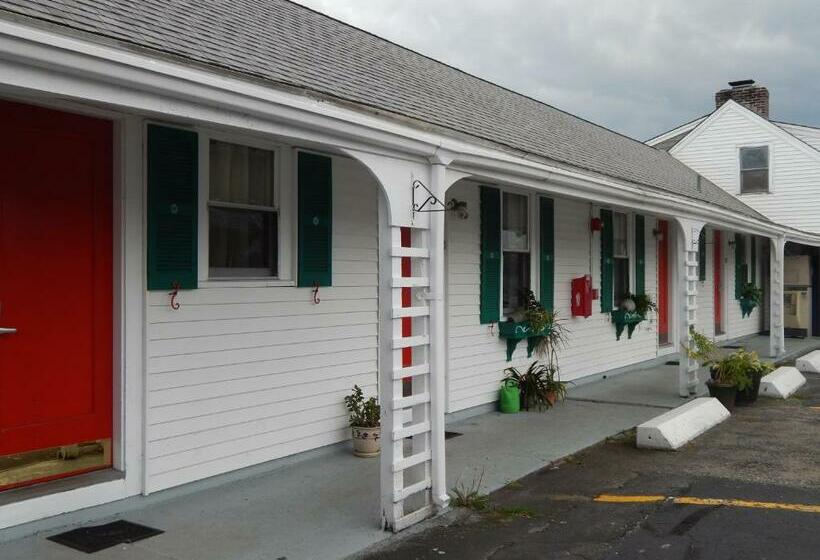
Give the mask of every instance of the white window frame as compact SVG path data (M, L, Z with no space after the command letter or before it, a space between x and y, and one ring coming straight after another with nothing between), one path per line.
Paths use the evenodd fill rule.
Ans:
M504 311L504 252L530 253L530 290L540 299L536 254L539 250L540 231L536 231L539 222L537 218L537 200L534 193L510 187L497 187L500 192L499 216L501 260L499 306L501 319L506 320L510 315ZM528 230L528 251L513 250L509 251L504 250L503 235L504 193L514 194L523 196L527 198Z
M626 237L627 251L626 258L627 262L628 282L627 290L633 294L635 290L635 244L634 217L634 213L615 209L610 209L613 215L613 223L615 214L619 214L625 216L626 228ZM617 303L617 295L615 291L614 272L614 264L613 262L612 294L612 310L618 309ZM616 257L614 248L614 232L613 235L613 261ZM601 280L599 274L599 286ZM623 257L617 257L622 259Z
M293 167L294 151L281 144L258 137L229 132L204 129L198 129L199 140L198 231L198 276L199 284L204 287L232 286L253 287L282 286L295 286L292 259L294 243L293 221L294 179ZM274 154L274 176L273 209L277 214L278 241L277 254L277 276L250 277L236 276L212 277L210 273L209 250L209 230L210 226L209 209L212 205L210 198L210 144L211 140L240 145L269 151ZM237 204L218 202L212 206L225 207L245 207Z
M774 150L772 145L768 143L762 143L760 144L748 144L736 146L736 159L738 188L737 193L741 196L751 196L772 194L774 191L773 187L774 183ZM767 148L768 152L768 182L766 191L750 192L742 192L742 177L741 152L745 149L754 149L756 148Z

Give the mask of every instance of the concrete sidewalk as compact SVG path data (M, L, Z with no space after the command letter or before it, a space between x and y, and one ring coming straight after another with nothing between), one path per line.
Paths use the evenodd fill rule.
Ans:
M14 528L0 533L0 557L4 560L42 559L65 560L88 558L86 555L46 540L46 536L83 524L96 524L115 519L125 519L164 530L164 534L130 545L112 548L95 554L94 559L194 560L331 559L344 557L390 537L379 528L379 461L353 458L345 444L160 493L63 516L40 523L40 534L15 539ZM556 460L579 451L687 401L676 396L677 367L654 363L635 366L634 371L572 389L571 399L548 411L507 415L491 412L448 423L447 430L462 434L447 441L448 487L453 487L460 477L466 484L483 473L483 492L493 491Z

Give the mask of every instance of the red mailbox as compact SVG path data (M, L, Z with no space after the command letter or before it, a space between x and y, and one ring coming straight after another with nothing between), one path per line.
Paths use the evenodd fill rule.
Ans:
M591 275L586 275L571 280L571 313L573 317L579 316L584 317L589 317L592 313L592 301L593 299Z

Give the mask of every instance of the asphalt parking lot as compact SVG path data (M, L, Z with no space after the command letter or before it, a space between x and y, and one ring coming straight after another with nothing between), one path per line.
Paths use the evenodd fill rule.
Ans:
M737 409L731 418L678 452L636 450L633 434L627 433L540 470L492 494L486 510L457 509L421 527L355 557L367 559L419 559L438 558L480 560L532 559L690 559L694 560L763 559L815 560L820 557L820 376L809 376L808 384L789 401L760 399L754 406Z

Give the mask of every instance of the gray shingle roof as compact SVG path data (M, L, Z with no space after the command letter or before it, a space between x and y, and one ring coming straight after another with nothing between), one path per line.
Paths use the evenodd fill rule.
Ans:
M666 153L535 100L476 77L291 2L277 0L0 0L0 9L85 32L271 82L301 88L476 137L507 148L545 158L559 164L698 199L761 219L761 215L704 178L699 189L696 173Z

